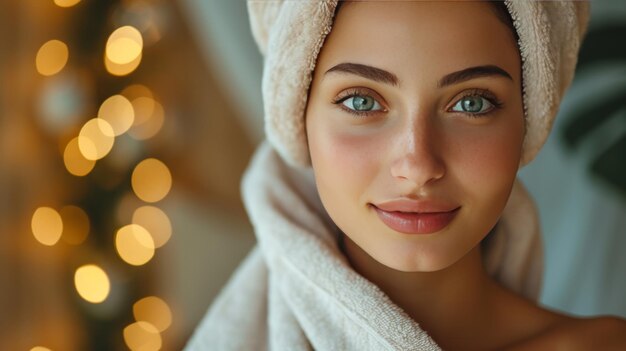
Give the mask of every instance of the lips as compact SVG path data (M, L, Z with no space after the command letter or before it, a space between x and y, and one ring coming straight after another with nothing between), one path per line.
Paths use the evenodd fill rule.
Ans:
M430 201L397 200L378 204L372 206L383 223L393 230L407 234L431 234L442 230L453 220L460 210L460 206L455 206L444 202Z

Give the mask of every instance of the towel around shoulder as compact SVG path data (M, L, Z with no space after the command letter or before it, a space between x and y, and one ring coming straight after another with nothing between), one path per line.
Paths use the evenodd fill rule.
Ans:
M324 210L317 193L311 170L289 166L268 143L264 143L257 152L246 174L243 184L244 200L259 242L217 298L187 346L186 350L434 350L440 349L424 330L387 297L379 288L361 276L352 269L337 245L334 225ZM497 229L485 250L485 264L490 274L503 285L531 299L537 299L540 286L542 261L540 236L536 211L522 184L517 181Z

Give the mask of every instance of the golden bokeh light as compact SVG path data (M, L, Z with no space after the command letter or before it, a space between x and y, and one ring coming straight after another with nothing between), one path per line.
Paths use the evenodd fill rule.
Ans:
M123 335L125 343L131 351L153 351L160 350L162 346L162 338L157 328L149 323L144 321L139 321L129 325L123 330Z
M110 291L110 284L109 277L103 269L94 264L90 264L79 267L75 272L74 279L76 289L80 296L87 301L93 303L101 303L106 299Z
M51 349L41 346L36 346L32 348L31 347L30 351L51 351Z
M136 116L134 124L139 125L144 123L148 121L152 116L154 112L155 108L155 101L152 97L142 96L136 98L132 100L132 104Z
M144 85L140 84L131 84L123 89L120 94L124 96L132 102L135 99L142 97L154 98L152 91Z
M172 232L172 228L170 220L166 213L154 206L143 206L136 209L133 214L132 223L139 225L146 229L152 237L156 248L162 247L170 239Z
M51 76L61 71L67 63L69 55L69 51L67 45L63 42L59 40L50 40L41 46L37 53L35 62L37 71L44 76Z
M119 65L125 65L130 63L137 59L141 55L143 48L143 39L139 30L131 26L124 26L115 30L109 37L107 41L105 54L107 59L112 63Z
M120 65L112 62L106 56L104 61L106 70L111 74L115 76L125 76L135 71L141 62L142 56L143 55L139 55L136 59L131 62L127 64Z
M165 113L162 105L154 99L146 97L141 97L131 101L135 111L136 119L134 126L128 131L129 135L138 140L145 140L151 138L159 132L163 126L165 118Z
M168 194L171 188L172 182L171 174L167 166L162 162L154 158L149 158L140 162L133 171L131 179L132 188L137 196L143 201L153 203L161 200Z
M60 209L59 213L63 221L63 232L62 237L65 242L74 245L78 245L85 241L90 231L90 222L88 217L84 210L76 206L70 205Z
M148 296L136 302L133 306L133 314L137 322L138 321L142 321L147 322L154 326L160 332L164 331L172 324L172 315L171 310L165 301L155 296Z
M34 237L42 244L49 246L55 245L61 237L63 230L63 224L61 216L57 211L49 207L40 207L33 214L31 222L31 227Z
M95 160L90 160L84 157L80 150L78 140L80 139L77 137L71 140L67 145L64 151L63 157L65 166L69 173L78 176L84 176L90 173L93 168L94 168L95 164Z
M106 156L112 148L114 143L114 130L108 122L99 118L93 118L86 123L82 128L79 134L78 140L79 150L84 157L89 160L97 160Z
M54 0L54 2L57 6L66 8L67 7L71 7L79 3L81 1L79 0Z
M137 266L145 264L154 256L155 250L153 239L148 231L139 225L133 224L125 226L118 230L115 240L116 249L120 257L129 264Z
M119 136L128 130L133 125L134 117L135 119L133 106L127 98L121 95L113 95L104 101L101 105L98 112L98 117L108 122L112 127L115 136Z

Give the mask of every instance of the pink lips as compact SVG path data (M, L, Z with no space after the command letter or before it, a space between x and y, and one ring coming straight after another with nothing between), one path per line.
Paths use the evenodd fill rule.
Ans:
M372 206L383 223L393 230L407 234L429 234L437 232L445 228L454 218L461 208L443 202L406 200L402 199L383 203Z

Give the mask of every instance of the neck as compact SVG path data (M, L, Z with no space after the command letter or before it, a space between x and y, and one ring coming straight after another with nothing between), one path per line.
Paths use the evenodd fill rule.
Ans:
M442 270L434 272L401 272L383 265L376 261L346 236L342 234L344 241L344 251L352 267L360 274L376 285L389 296L391 300L401 308L436 340L451 335L458 335L476 332L467 326L489 325L491 320L490 299L493 295L495 283L486 273L483 267L481 256L480 247L476 247L453 265Z

